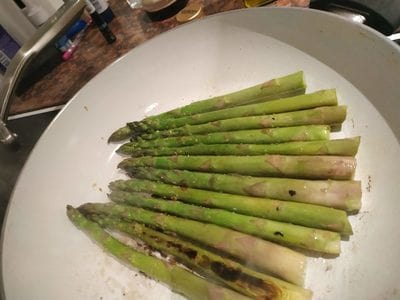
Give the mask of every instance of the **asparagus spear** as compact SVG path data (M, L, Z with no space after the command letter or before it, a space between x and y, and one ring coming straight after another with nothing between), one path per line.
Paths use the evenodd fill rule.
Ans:
M67 206L67 214L70 220L80 229L97 242L107 251L122 261L127 263L145 273L155 279L163 282L169 285L173 291L180 293L192 299L249 299L249 298L236 292L207 281L177 266L136 251L124 244L120 242L107 233L97 224L87 219L78 211L70 206Z
M118 152L135 157L146 156L188 155L255 155L272 154L295 155L328 155L351 156L356 156L360 141L360 137L353 138L349 138L333 140L304 141L273 144L213 144L209 145L203 144L198 144L190 146L176 147L163 147L151 149L141 149L123 148Z
M198 189L186 188L147 180L135 179L129 180L118 180L110 183L109 186L112 191L123 191L145 193L178 200L207 207L220 208L247 215L275 220L309 227L329 230L339 232L345 235L352 235L352 229L350 224L344 211L325 207L317 205L267 199L222 193Z
M289 300L311 299L312 292L302 288L265 274L250 269L228 258L226 258L184 240L157 231L135 222L126 222L116 219L98 215L89 217L104 227L126 233L135 239L139 239L154 249L158 250L162 253L172 255L183 264L206 278L210 278L225 284L240 293L253 298Z
M147 196L120 191L114 191L109 196L112 201L119 203L126 204L172 214L177 216L214 224L225 227L245 233L287 246L301 248L327 254L340 254L340 234L334 232L316 229L255 217L229 212L221 209L207 208L175 201L163 200Z
M330 90L324 90L309 94L274 100L253 104L223 109L193 115L184 117L163 119L157 118L151 119L147 119L137 122L132 122L127 125L141 133L144 132L150 132L156 130L163 130L180 127L186 125L191 125L202 124L219 120L243 117L279 113L313 108L323 106L337 105L336 91L332 89Z
M137 141L123 144L118 151L122 153L136 149L154 148L161 147L176 147L193 145L198 143L209 144L233 144L250 143L261 144L278 143L292 141L323 140L329 139L330 130L329 126L323 125L311 125L307 126L302 126L279 128L274 128L258 130L247 130L227 132L218 132L205 135L196 135L180 137L173 137L148 141L139 138Z
M139 168L130 171L135 178L147 179L187 187L224 192L234 194L276 199L321 205L344 210L350 212L358 211L361 206L361 186L359 181L310 180L291 179L283 178L253 177L238 175L229 175L177 170L163 170L152 168Z
M163 156L157 157L147 156L135 158L128 158L122 161L117 167L129 171L138 167L152 167L164 169L177 169L198 171L216 173L233 173L245 175L299 178L316 179L333 179L344 180L351 179L354 174L356 166L356 161L354 157L338 156L292 156L278 155L246 156L177 156Z
M299 72L283 77L274 79L255 86L232 93L195 102L185 106L151 117L145 119L151 120L175 118L221 109L247 104L252 103L258 103L274 99L287 97L304 94L306 86L304 80L303 72ZM126 126L119 129L112 134L109 139L109 142L121 141L128 138L133 134L133 130L127 126Z
M303 71L300 71L289 75L273 79L246 89L220 96L215 97L205 100L195 102L159 115L151 118L176 118L221 109L253 103L258 103L270 100L304 94L306 87Z
M208 224L150 211L144 209L110 203L105 204L97 203L86 203L78 209L86 214L105 214L109 216L131 220L160 228L164 230L171 231L183 236L219 250L233 256L240 260L245 261L247 266L252 267L261 271L276 275L290 282L302 286L306 259L305 256L290 249L240 232L225 228L212 224Z
M234 118L206 123L198 125L187 125L177 128L161 131L155 131L150 133L139 135L143 139L150 140L160 138L198 134L203 134L215 132L219 132L240 130L257 129L279 127L284 127L304 125L324 125L341 124L346 118L347 106L329 106L327 107L319 107L311 109L275 114L245 117Z

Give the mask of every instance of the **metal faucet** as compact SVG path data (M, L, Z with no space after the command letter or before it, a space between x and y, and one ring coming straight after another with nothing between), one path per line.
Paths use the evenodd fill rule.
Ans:
M23 44L11 61L4 76L2 84L0 88L0 142L4 144L13 144L18 136L7 128L6 123L12 98L17 85L28 65L45 46L54 41L70 26L80 17L86 4L84 0L66 0L63 6L57 10L55 14L46 21L35 33L30 40Z

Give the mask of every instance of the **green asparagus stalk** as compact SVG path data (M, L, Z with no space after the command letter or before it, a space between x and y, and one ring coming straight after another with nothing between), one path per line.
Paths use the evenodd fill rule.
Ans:
M308 156L276 155L250 156L179 156L163 156L157 157L147 156L135 158L128 158L123 161L117 166L129 172L129 171L138 167L152 167L164 169L176 169L198 171L214 173L231 173L255 176L264 176L294 178L319 179L326 179L347 180L353 178L356 166L356 161L354 157L338 156Z
M240 293L253 298L262 299L292 300L307 299L311 299L312 292L302 288L273 277L250 269L228 258L226 258L179 238L162 233L135 222L126 222L116 219L98 215L89 217L104 227L126 233L132 237L140 240L148 245L152 248L166 254L171 255L180 262L189 268L197 272L206 278L210 278L225 284Z
M224 209L242 214L284 222L310 227L334 231L346 235L352 234L352 229L350 224L344 211L316 205L300 203L288 201L283 201L238 195L229 194L190 188L185 188L153 181L137 179L119 180L110 183L109 186L112 191L124 191L150 194L208 207Z
M160 138L200 134L205 134L215 132L256 129L280 127L285 127L305 125L325 125L340 124L346 119L347 107L345 106L330 106L326 107L319 107L311 109L275 114L234 118L206 123L198 125L187 125L177 128L161 131L153 131L155 132L139 135L143 139L150 140Z
M280 143L276 144L213 144L209 145L203 144L198 144L190 146L178 147L164 147L152 149L125 149L130 151L123 152L124 149L120 149L120 153L135 157L148 156L188 155L258 155L271 154L294 155L327 155L350 156L356 156L360 141L360 137L349 138L333 140L305 141Z
M181 218L154 212L145 209L110 203L105 204L97 203L88 203L81 206L79 210L85 214L105 214L109 216L131 220L153 226L165 230L174 232L185 237L199 242L233 256L240 260L245 261L247 266L257 269L261 271L276 275L285 280L298 285L302 285L304 278L305 256L290 249L243 233L219 226Z
M201 143L206 144L236 144L247 143L262 144L279 143L293 141L324 140L329 140L330 129L329 126L323 125L310 125L308 126L302 126L264 129L260 130L247 130L227 132L218 132L205 135L196 135L180 137L172 137L147 141L139 138L137 141L124 144L119 148L118 152L123 153L137 149L165 147L177 147L193 145Z
M273 79L246 89L241 90L228 94L211 98L206 100L197 101L188 105L167 112L151 118L175 118L222 109L253 103L258 103L270 100L304 94L306 87L303 71L300 71L289 75Z
M230 175L188 171L180 170L163 170L152 168L138 168L130 171L132 175L137 178L146 179L187 187L209 190L234 194L276 199L314 204L340 209L350 212L358 211L361 206L361 185L359 181L312 180L291 179L285 178L255 177L236 175Z
M180 293L191 299L247 299L249 298L231 290L217 285L195 275L177 266L136 251L124 244L120 242L107 233L97 224L87 219L78 211L70 206L67 206L67 215L74 225L80 229L97 242L107 251L120 260L138 269L155 279L163 282L170 286L173 291Z
M141 133L144 132L150 132L156 130L163 130L180 127L186 125L193 125L202 124L215 121L233 118L262 115L286 112L325 106L337 105L336 91L332 89L333 90L324 90L313 93L286 98L268 101L265 102L229 108L177 118L159 119L161 118L148 119L128 124L131 128Z
M133 194L121 191L114 191L109 196L112 201L119 203L126 204L172 214L181 217L209 223L232 229L287 246L292 247L301 248L317 252L336 255L340 254L340 234L329 231L316 229L255 217L229 212L225 210L212 208L207 208L175 201L164 200L138 194Z
M253 103L258 103L270 100L304 94L306 86L304 80L303 71L279 78L273 79L258 85L232 93L195 102L185 106L154 116L144 119L147 120L152 120L176 118L232 107ZM133 130L127 126L125 126L114 132L109 138L109 142L115 142L127 139L133 134Z

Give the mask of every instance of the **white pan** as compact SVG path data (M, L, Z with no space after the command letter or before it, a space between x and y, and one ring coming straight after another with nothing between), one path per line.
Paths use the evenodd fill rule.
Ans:
M120 159L114 152L117 145L107 145L106 140L111 132L128 121L141 119L148 114L155 114L200 99L232 91L299 70L305 71L309 91L325 88L337 88L340 103L349 106L349 114L341 132L333 137L362 135L356 178L363 181L363 206L359 214L350 217L355 233L348 241L342 241L342 254L335 259L309 258L306 286L314 291L314 299L395 299L400 297L400 186L399 182L400 158L400 48L381 35L366 27L353 24L330 14L304 9L259 8L231 12L207 18L167 32L137 48L102 72L87 84L60 114L38 142L21 174L11 200L3 233L2 272L6 297L11 300L82 299L178 299L166 287L121 265L102 251L70 223L65 214L65 204L77 205L91 201L107 201L107 182L125 176L115 168Z

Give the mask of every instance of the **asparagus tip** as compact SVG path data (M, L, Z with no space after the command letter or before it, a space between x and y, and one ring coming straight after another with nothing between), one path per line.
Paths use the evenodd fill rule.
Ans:
M148 130L146 130L146 124L145 120L141 120L143 121L132 121L134 122L127 123L127 127L129 127L131 131L131 137L138 137L143 134L148 132Z
M140 122L137 121L134 121L127 123L127 126L133 131L138 127L138 123Z
M91 211L91 205L92 207L91 203L85 203L81 205L75 209L73 210L76 210L80 212L81 214L85 214L89 213L90 209Z
M129 160L130 162L129 158L123 160L116 166L120 169L125 169L128 165L129 167Z
M67 213L68 216L74 209L73 206L72 206L68 204L66 207Z
M76 220L81 214L77 209L70 205L67 205L66 208L68 218L75 224L76 224Z
M113 132L109 138L108 139L108 143L113 142L119 142L127 139L132 135L132 131L130 127L126 126L124 126Z

